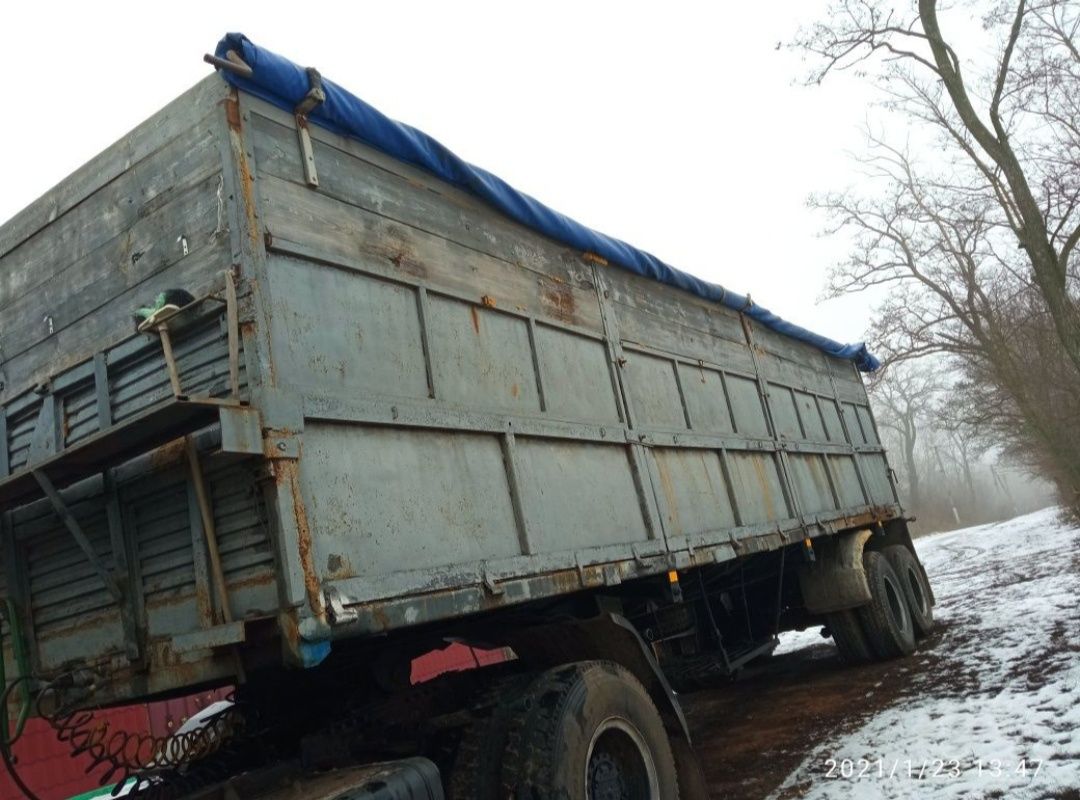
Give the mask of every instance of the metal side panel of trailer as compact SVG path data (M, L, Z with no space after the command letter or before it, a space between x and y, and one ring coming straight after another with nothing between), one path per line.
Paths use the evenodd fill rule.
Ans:
M3 627L8 675L18 670L10 644L13 631L26 639L32 668L43 676L88 663L111 678L111 698L133 697L228 678L236 668L236 651L249 654L280 638L296 663L316 661L334 639L378 633L750 553L896 516L901 513L861 380L852 364L751 323L737 313L597 261L506 220L472 197L352 140L312 127L308 131L319 180L313 187L293 116L227 87L213 75L0 229L0 317L5 385L0 490L3 519L3 587L16 616ZM131 333L131 310L171 286L188 289L201 299L175 319L173 374L158 336Z

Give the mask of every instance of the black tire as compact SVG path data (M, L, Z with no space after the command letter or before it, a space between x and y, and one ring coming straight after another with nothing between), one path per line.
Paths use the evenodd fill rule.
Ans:
M495 682L480 703L483 707L478 718L463 731L446 785L448 800L498 800L501 796L501 770L511 719L516 710L516 703L535 679L533 675L515 675Z
M883 550L901 581L912 619L916 639L929 635L933 628L933 617L932 594L923 569L914 555L908 547L901 545L894 545Z
M847 609L830 613L825 616L826 624L839 651L843 661L852 665L864 664L875 659L874 653L861 626L858 615L855 609Z
M888 659L909 655L915 651L915 640L912 620L900 578L893 569L885 555L876 551L866 551L863 555L863 562L871 594L871 601L857 609L857 614L872 650L879 659Z
M612 662L592 661L559 666L542 674L519 702L511 724L503 764L503 796L525 800L587 800L613 790L644 800L679 800L679 783L671 745L659 713L643 686L624 668Z
M673 736L669 738L677 772L680 800L709 800L710 796L708 786L700 759L688 741L681 736Z

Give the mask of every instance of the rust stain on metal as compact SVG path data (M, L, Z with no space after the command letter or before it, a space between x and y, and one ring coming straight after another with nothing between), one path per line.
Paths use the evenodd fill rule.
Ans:
M275 575L269 571L249 577L229 580L228 587L233 591L245 588L251 588L272 585L276 583Z
M327 560L327 571L330 577L339 580L354 577L355 573L349 560L346 556L337 554L330 554Z
M151 467L156 468L171 465L178 462L182 459L185 449L185 443L183 438L179 438L165 444L151 451L150 457Z
M234 91L229 97L222 101L225 109L226 117L229 127L238 133L241 129L241 119L239 107L238 97Z
M385 631L390 630L393 626L391 620L387 614L385 608L381 605L374 605L371 610L372 616L376 623L379 629Z
M581 587L587 582L577 571L571 570L560 570L548 574L547 576L552 582L557 593L565 593L574 591ZM594 568L587 567L582 570L583 574Z
M519 397L520 391L518 384L516 382L511 385L510 392L511 396L515 399Z
M299 485L297 462L290 459L282 459L276 463L275 479L277 486L284 488L286 484L291 495L296 526L298 553L306 591L310 607L315 615L321 618L326 616L314 560L312 535Z
M740 314L739 319L745 336L748 340L752 339L752 329L748 318L744 314Z
M298 626L298 618L295 610L290 609L279 612L278 619L278 627L286 650L293 653L297 653L299 649L300 638Z
M766 508L771 515L776 513L771 483L766 473L765 457L760 454L754 454L750 459L755 473L755 477L760 487Z
M576 309L576 301L571 287L561 282L555 282L551 285L545 282L541 286L541 301L546 311L559 320L569 322L574 320Z
M254 181L246 157L241 155L239 159L240 183L249 235L253 248L258 246L258 226L257 213L254 192Z
M408 275L417 278L423 278L427 276L427 269L415 256L407 240L408 233L396 226L391 226L388 231L388 235L394 240L385 249L379 246L378 250L385 252L386 256L395 268Z
M487 294L483 294L481 298L481 303L486 307L492 308L496 307L497 303L496 299L492 296Z
M234 90L224 102L226 116L230 130L230 137L239 174L239 185L251 245L257 248L259 239L257 212L254 190L254 179L241 138L242 126L242 119L239 109L238 95Z
M657 468L664 496L667 502L669 521L673 523L677 528L681 529L676 493L665 461L661 458L656 458L654 462Z
M586 250L582 255L583 260L585 261L603 266L608 266L609 263L607 259L595 253Z
M196 585L194 591L183 591L163 597L148 598L144 604L149 611L154 611L181 606L194 598L198 605L200 616L208 621L212 620L210 595L209 588ZM264 572L247 578L229 580L228 585L230 595L240 590L276 585L276 576L270 572ZM250 609L244 613L244 619L249 620L260 617L273 616L273 612Z
M195 592L196 605L200 623L204 627L212 627L214 623L215 614L210 586L208 582L196 581Z
M475 306L470 306L470 312L472 324L475 333L479 334L480 330L480 324L478 311Z

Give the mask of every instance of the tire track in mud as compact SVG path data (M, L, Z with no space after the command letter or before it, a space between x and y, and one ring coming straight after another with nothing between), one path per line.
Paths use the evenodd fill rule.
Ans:
M926 563L938 600L936 628L910 659L855 667L842 664L830 639L779 655L727 686L682 697L713 797L735 800L787 799L803 797L825 776L824 756L817 762L814 753L829 752L829 745L879 719L903 718L904 705L976 706L1002 694L1032 694L1034 733L1012 731L1013 742L1038 746L1067 736L1057 730L1045 698L1049 682L1080 662L1080 553L1080 535L1073 529L1048 527L1047 537L1031 524L1014 532L1007 524L973 529L961 540L953 533L919 540L916 544ZM1080 771L1080 753L1071 753L1069 743L1060 745L1060 765ZM1044 797L1070 797L1066 794L1050 793ZM1009 619L1014 610L1024 619Z

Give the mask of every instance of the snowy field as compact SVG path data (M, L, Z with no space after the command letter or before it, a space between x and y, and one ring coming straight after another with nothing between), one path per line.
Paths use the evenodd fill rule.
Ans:
M1057 510L1049 509L1009 521L927 537L915 542L938 599L935 614L942 633L934 635L920 669L905 680L894 701L859 718L847 731L822 737L771 797L819 800L877 798L1002 798L1022 800L1080 800L1080 529L1061 523ZM822 640L816 631L785 637L784 650L820 647Z

